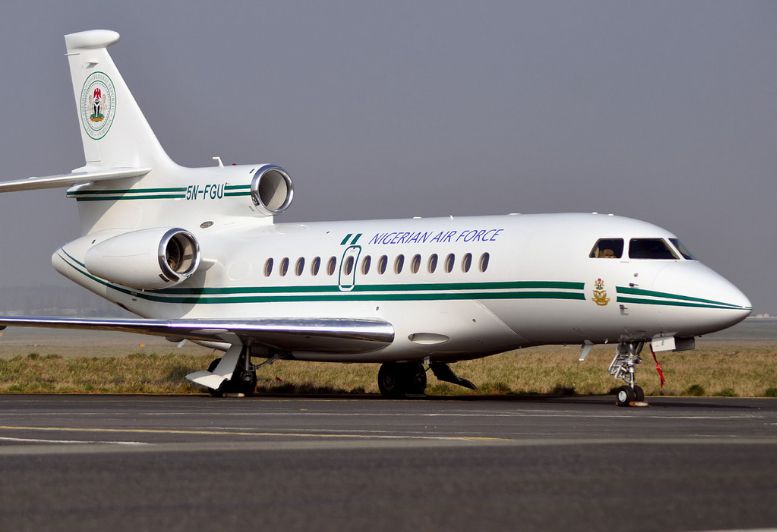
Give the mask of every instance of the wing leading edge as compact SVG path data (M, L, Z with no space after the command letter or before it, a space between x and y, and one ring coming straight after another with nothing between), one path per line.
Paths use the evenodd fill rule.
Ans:
M238 342L247 345L261 345L284 352L292 353L298 351L328 353L355 354L376 351L392 343L394 339L394 330L391 324L382 320L326 318L312 319L291 318L240 320L218 319L188 319L166 320L136 319L90 319L28 316L0 317L0 330L9 326L71 329L84 329L125 332L194 340L224 342L234 344Z

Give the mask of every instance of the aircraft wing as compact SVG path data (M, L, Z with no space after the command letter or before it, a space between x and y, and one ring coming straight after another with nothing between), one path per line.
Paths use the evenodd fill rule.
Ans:
M389 345L394 339L394 330L391 324L382 320L325 318L317 319L275 318L240 320L220 319L187 319L165 320L137 319L92 319L20 316L16 317L0 317L0 330L9 326L116 331L184 339L234 343L237 338L244 344L261 345L284 352L304 351L311 352L353 354L375 351Z
M50 188L68 187L74 185L118 179L144 176L151 171L147 168L108 168L94 171L77 171L65 174L37 177L0 182L0 193L27 190L34 190Z

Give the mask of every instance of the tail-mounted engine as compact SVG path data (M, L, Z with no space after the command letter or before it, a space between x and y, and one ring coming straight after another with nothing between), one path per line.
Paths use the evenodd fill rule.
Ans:
M140 290L150 290L173 286L184 281L197 271L200 263L200 249L196 238L189 232L180 228L155 228L135 231L115 236L97 244L87 251L85 258L86 269L94 275L119 284Z
M251 195L254 206L264 215L274 215L283 212L290 206L293 199L293 186L291 178L284 169L276 165L263 165L254 172L251 183Z

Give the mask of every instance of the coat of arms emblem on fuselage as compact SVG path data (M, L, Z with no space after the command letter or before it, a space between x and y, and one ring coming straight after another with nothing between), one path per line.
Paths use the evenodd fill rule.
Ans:
M601 306L605 306L610 302L610 298L607 295L603 279L599 278L594 282L594 287L592 299L597 305Z
M84 82L81 95L79 108L81 121L85 131L90 138L98 140L104 137L108 132L114 119L116 107L116 96L114 86L109 76L102 72L94 72L88 76Z

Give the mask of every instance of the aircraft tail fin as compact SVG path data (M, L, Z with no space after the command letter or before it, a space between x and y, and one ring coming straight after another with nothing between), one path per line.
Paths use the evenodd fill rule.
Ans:
M148 168L155 169L174 164L161 146L106 49L119 40L119 33L107 30L91 30L67 35L65 39L86 163L86 167L133 168Z

